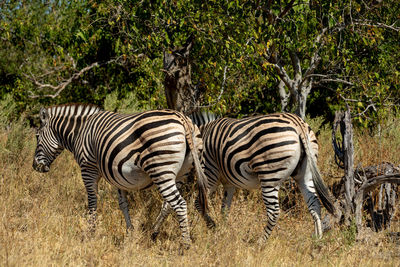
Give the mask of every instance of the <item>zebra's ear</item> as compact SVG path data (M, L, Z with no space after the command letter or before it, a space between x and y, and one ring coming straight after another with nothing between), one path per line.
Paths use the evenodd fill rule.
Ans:
M39 114L42 126L43 125L46 123L47 123L49 117L47 109L43 108L41 108Z

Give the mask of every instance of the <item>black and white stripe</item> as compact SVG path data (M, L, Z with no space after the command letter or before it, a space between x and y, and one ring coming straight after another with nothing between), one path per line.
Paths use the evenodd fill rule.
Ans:
M315 135L307 123L297 116L293 114L286 113L244 118L245 119L217 118L212 114L204 113L190 115L195 124L199 126L202 136L204 145L205 173L207 177L209 193L213 192L219 183L223 183L224 191L222 210L229 209L235 188L254 189L261 188L263 201L267 211L267 224L261 240L266 241L277 221L280 210L278 196L278 192L282 182L292 176L298 184L315 223L315 233L318 237L322 236L320 204L317 194L329 212L334 212L334 206L328 190L324 184L316 164L318 149L318 145ZM204 213L207 224L213 224L212 220ZM199 210L203 212L201 207L197 206Z
M102 176L111 184L118 188L120 208L123 212L128 229L132 227L128 211L128 204L126 198L126 191L146 188L155 185L161 194L166 206L170 206L177 214L184 241L190 242L187 215L187 205L177 189L176 182L177 178L181 177L195 167L202 205L206 210L206 181L199 158L202 152L202 143L199 130L189 118L176 111L166 110L148 111L130 115L109 112L92 105L62 105L40 110L41 125L37 133L37 146L33 163L34 169L43 172L49 171L50 166L53 161L64 148L72 152L81 169L82 178L86 188L88 196L89 210L94 221L97 207L97 187L98 179Z

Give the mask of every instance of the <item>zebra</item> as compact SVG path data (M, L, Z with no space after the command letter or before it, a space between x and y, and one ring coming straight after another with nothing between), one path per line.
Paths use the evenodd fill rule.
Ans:
M98 106L79 104L67 104L40 109L39 115L41 124L36 133L37 143L32 167L39 172L49 172L51 164L64 148L72 152L76 161L81 169L81 175L87 192L90 225L94 224L96 219L97 199L97 185L100 177L104 177L109 183L118 189L119 205L125 219L127 229L133 229L128 210L127 191L148 188L155 185L162 196L164 202L163 206L171 207L177 215L184 244L190 244L187 214L187 205L177 189L176 181L194 167L196 173L202 208L207 209L206 188L207 181L201 165L202 143L198 127L194 125L190 119L177 111L169 110L155 110L132 114L121 114L102 110Z
M232 198L236 188L251 189L261 188L262 198L266 207L267 221L263 234L259 239L259 243L265 243L277 222L280 211L278 193L281 184L291 176L295 179L307 204L310 213L314 220L315 236L322 238L321 207L318 196L329 213L335 214L334 203L317 167L318 147L316 136L307 123L296 115L288 113L281 113L236 119L230 118L218 118L212 113L203 112L190 115L191 119L200 129L203 138L205 167L204 171L207 177L207 186L209 194L213 193L220 182L224 186L224 192L221 210L225 213L230 209ZM196 199L196 207L202 213L207 225L214 225L213 221L201 207Z

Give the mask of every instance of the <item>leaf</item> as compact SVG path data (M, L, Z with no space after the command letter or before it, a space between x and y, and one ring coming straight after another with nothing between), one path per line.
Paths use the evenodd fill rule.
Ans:
M77 37L81 39L85 42L87 42L87 40L83 32L82 31L78 31L76 35Z

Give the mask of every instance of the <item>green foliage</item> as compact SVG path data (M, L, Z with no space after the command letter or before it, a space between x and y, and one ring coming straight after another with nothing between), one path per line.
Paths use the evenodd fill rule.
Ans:
M324 117L320 116L319 117L311 118L308 116L306 116L305 120L309 125L314 132L321 130L325 131L326 129L325 130L326 125L324 125Z
M126 113L135 113L141 111L139 107L139 102L138 104L137 98L135 94L131 92L127 94L126 98L119 99L117 90L115 91L110 94L107 95L104 101L104 106L105 110L113 111L117 112Z
M117 110L137 110L166 107L163 84L164 75L162 69L163 53L183 44L189 36L194 36L194 45L190 53L193 83L204 91L202 103L216 112L235 116L280 111L280 101L277 85L279 81L276 71L265 58L275 55L290 76L294 75L290 54L295 51L301 62L303 72L310 66L313 55L317 50L321 61L313 73L351 82L351 86L338 82L320 82L317 76L309 98L309 111L312 117L323 115L326 120L331 120L335 110L344 108L343 98L358 100L350 103L354 114L359 113L359 125L371 127L393 110L400 96L398 63L400 56L399 33L384 27L355 25L360 20L398 27L397 11L400 4L393 0L366 7L364 2L347 0L335 2L317 1L306 2L298 1L185 1L145 0L141 1L97 0L69 1L16 1L0 2L0 95L11 94L16 104L17 113L36 113L39 106L75 102L91 103ZM315 40L325 27L330 31L322 37L322 46L315 46ZM54 99L45 95L55 95L61 84L74 77ZM96 62L99 64L85 71L80 71ZM373 102L374 106L365 110Z
M357 229L356 224L354 220L353 219L349 227L346 227L346 228L342 230L343 240L345 245L347 246L351 246L355 243L357 235Z

